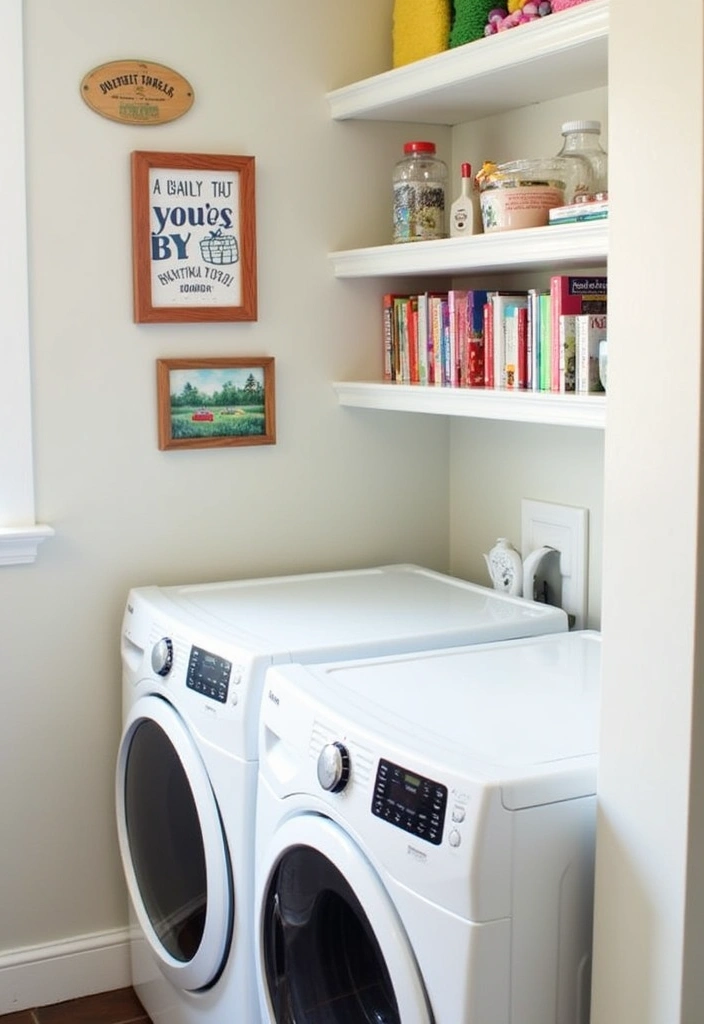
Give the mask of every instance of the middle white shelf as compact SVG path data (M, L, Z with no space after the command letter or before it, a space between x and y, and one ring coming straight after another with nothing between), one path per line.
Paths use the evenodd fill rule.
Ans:
M608 219L598 222L561 225L476 235L469 238L454 238L344 250L329 253L336 278L346 278L503 272L530 269L566 268L605 265L608 257Z
M359 408L383 410L394 412L407 412L552 425L567 427L582 427L604 430L606 414L606 396L602 394L583 395L473 388L457 388L363 381L350 381L333 383L340 405Z

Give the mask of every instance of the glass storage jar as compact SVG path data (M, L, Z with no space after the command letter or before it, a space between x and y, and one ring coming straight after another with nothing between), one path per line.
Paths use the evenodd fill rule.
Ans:
M422 141L411 141L404 144L404 156L396 165L393 172L393 243L446 238L445 221L447 178L448 174L446 164L436 156L435 143Z
M571 170L566 184L565 204L572 204L577 196L608 192L608 155L602 147L600 141L601 123L596 120L575 120L562 124L563 145L556 157L568 160Z

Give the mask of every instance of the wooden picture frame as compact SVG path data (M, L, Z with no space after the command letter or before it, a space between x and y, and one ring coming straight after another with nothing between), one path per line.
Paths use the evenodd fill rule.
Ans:
M255 212L255 157L180 153L133 151L131 159L134 321L140 323L251 321L257 319L256 233Z
M166 450L275 444L275 390L273 357L157 359L158 437L160 450Z

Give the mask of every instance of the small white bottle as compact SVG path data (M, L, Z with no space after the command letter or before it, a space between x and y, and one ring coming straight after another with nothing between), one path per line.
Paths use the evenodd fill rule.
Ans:
M470 194L471 182L471 164L462 162L461 169L461 192L459 196L452 204L450 212L450 237L460 237L472 235L474 231L474 208Z

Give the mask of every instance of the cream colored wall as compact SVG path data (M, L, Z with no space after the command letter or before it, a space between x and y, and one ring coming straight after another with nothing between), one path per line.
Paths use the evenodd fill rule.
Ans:
M453 426L450 469L452 570L459 575L488 586L489 579L482 553L489 551L498 537L509 537L520 551L521 545L521 498L527 498L586 508L589 513L588 594L588 628L599 628L601 605L601 563L603 508L603 433L597 430L556 428L551 426L483 421L470 421Z
M55 527L56 537L42 546L35 566L0 569L1 714L0 952L121 926L127 918L113 823L113 766L120 726L119 624L127 588L133 585L364 565L393 560L417 560L441 569L448 567L447 425L437 420L340 410L329 381L380 372L378 284L335 282L328 267L327 250L372 235L391 211L385 187L370 201L368 181L387 180L406 132L403 128L331 124L324 91L388 66L391 3L368 0L353 5L269 0L174 0L154 6L130 0L111 6L88 0L25 0L31 324L37 516ZM136 149L256 155L260 318L256 324L134 325L131 318L129 153ZM156 447L155 360L160 357L262 354L277 358L277 440L276 446L162 453ZM91 113L78 94L81 76L103 61L136 57L159 61L187 76L197 101L186 117L163 127L128 127Z
M454 422L451 427L450 468L451 516L450 523L451 569L459 575L487 585L489 581L482 553L488 551L499 535L509 537L519 550L521 546L521 498L530 498L589 509L588 624L591 629L600 626L603 498L603 431L472 420ZM596 89L462 125L453 131L451 156L453 188L458 190L459 164L467 160L477 169L486 158L498 161L556 155L563 141L560 131L563 121L587 118L602 121L602 143L608 148L608 110L606 89ZM549 271L518 276L508 286L506 277L475 281L474 286L548 287Z

